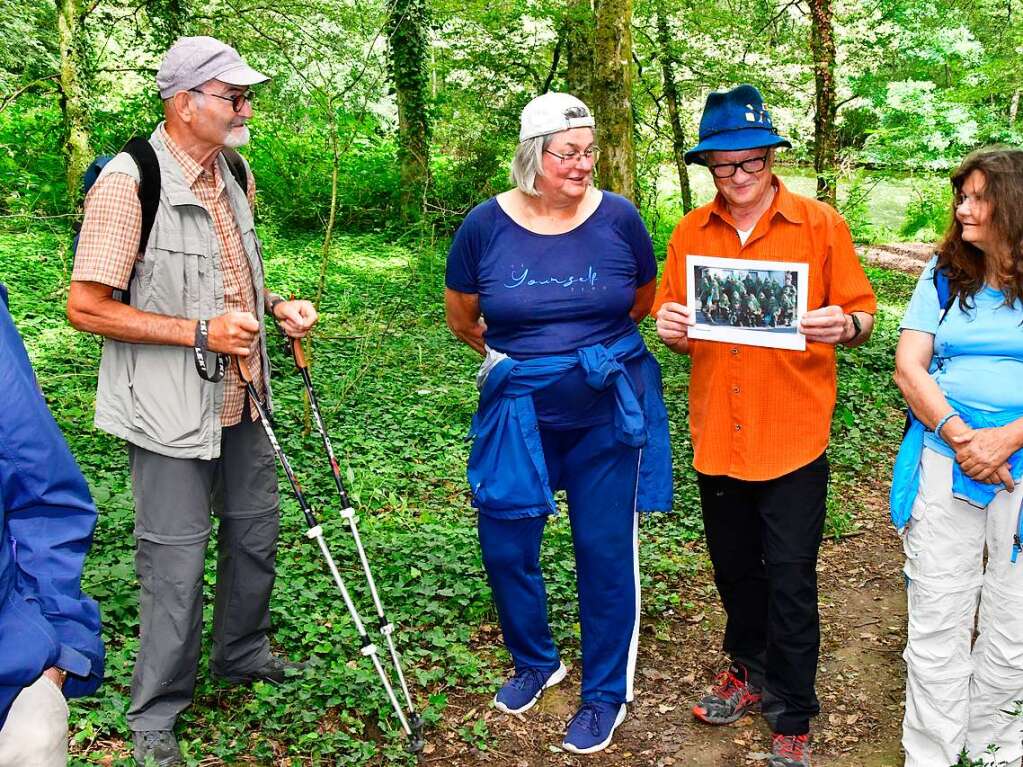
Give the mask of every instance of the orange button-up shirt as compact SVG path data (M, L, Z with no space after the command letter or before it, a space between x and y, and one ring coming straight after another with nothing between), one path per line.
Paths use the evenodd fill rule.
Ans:
M754 481L777 478L810 463L827 449L837 387L835 348L829 344L808 341L804 352L703 340L689 339L688 347L692 360L689 393L689 413L696 471ZM849 229L842 217L829 205L791 193L775 176L776 194L771 206L756 225L744 246L740 242L735 224L720 195L711 203L687 214L676 227L668 245L667 257L652 314L668 301L686 304L687 290L686 255L808 263L808 310L836 304L845 312L876 313L876 299L854 249Z

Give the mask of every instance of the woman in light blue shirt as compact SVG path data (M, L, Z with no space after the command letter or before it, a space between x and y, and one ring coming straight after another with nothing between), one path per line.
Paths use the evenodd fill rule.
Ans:
M1023 470L1023 150L991 149L970 154L953 176L954 219L936 257L924 269L904 318L896 354L896 380L911 409L910 426L897 459L892 491L892 516L903 537L908 600L907 697L903 731L906 767L933 767L956 764L963 752L987 765L992 745L997 748L995 763L1019 767L1023 753L1023 718L1017 710L1023 695L1023 562L1016 562L1021 546L1021 491L1013 492ZM978 637L970 648L979 603Z

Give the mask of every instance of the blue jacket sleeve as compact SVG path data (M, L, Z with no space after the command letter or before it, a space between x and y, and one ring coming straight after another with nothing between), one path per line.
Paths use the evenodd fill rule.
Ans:
M0 607L8 620L17 612L19 625L32 624L55 642L52 651L41 655L38 648L7 646L16 642L18 634L0 635L0 654L6 658L1 666L13 679L0 678L0 685L18 684L25 674L39 673L44 669L26 668L42 661L64 668L69 674L64 693L70 698L92 693L102 681L104 654L97 603L81 592L81 577L84 560L91 545L97 513L85 481L38 388L25 348L4 303L0 303L0 388L7 402L16 404L0 415L0 494L3 527L0 545L7 549L0 559L4 572L0 574L3 591Z

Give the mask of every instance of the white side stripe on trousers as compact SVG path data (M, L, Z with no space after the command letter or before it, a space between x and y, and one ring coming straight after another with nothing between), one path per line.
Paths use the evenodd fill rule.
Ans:
M639 471L643 452L641 447L637 461L636 488L634 494L633 519L633 572L635 595L635 606L634 625L629 649L626 673L626 702L631 703L634 695L634 679L637 662L640 622L641 596L638 542L638 522L639 516L637 511L638 497Z

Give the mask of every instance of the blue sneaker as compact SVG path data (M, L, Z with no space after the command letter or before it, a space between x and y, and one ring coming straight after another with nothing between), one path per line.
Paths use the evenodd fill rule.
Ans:
M553 671L546 671L536 668L526 668L518 672L504 683L494 698L494 707L507 714L520 714L531 708L539 699L546 688L553 686L563 680L567 673L567 667L559 661L559 667Z
M562 748L567 751L579 754L588 754L600 751L610 745L615 729L625 720L627 709L626 704L614 704L601 701L596 701L583 704L568 725Z

